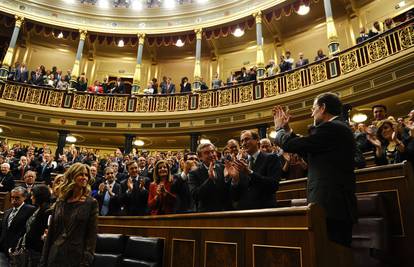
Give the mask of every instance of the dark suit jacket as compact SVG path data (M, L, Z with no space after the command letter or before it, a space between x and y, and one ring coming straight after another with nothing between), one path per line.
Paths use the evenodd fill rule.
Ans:
M5 211L1 225L1 231L0 242L2 250L4 253L8 254L9 248L15 248L19 239L24 235L25 231L26 222L28 218L32 215L36 208L30 205L24 204L14 218L9 228L8 225L8 220L9 216L13 209L9 209Z
M139 177L139 180L144 179L145 183L145 187L142 189L139 188L139 182L134 179L134 185L132 191L128 192L127 191L128 188L127 185L128 178L121 182L121 202L125 209L126 215L133 216L137 216L144 215L148 213L148 208L147 201L148 203L149 186L150 182L149 178L145 177Z
M33 74L31 78L31 79L30 83L34 85L41 86L44 84L43 76L41 75L40 74L37 78L36 75L37 74Z
M28 220L29 224L26 230L26 247L31 249L37 252L41 253L44 243L42 239L45 229L47 229L48 217L52 214L52 210L50 209L49 205L45 205L37 210Z
M14 77L15 79L14 80L18 82L22 82L23 83L28 82L29 78L29 74L27 69L24 69L22 72L20 66L16 71L15 77ZM43 80L43 77L42 78Z
M216 175L216 179L214 181L208 178L208 170L203 164L199 164L198 168L194 170L189 173L188 184L193 201L195 206L194 210L198 212L218 211L229 210L231 209L230 186L230 178L226 183L224 176L224 169L223 165L216 163L214 167Z
M66 267L79 266L92 266L95 249L97 234L98 202L92 197L88 197L84 202L69 203L59 200L55 203L55 207L52 215L51 224L48 230L48 234L43 249L41 262L39 266L45 267L58 266Z
M40 164L37 170L37 180L40 181L44 181L47 185L51 184L51 174L55 169L53 165L51 164L45 166L43 162L42 164Z
M187 212L191 210L193 205L192 204L192 200L188 184L188 179L184 181L180 174L175 174L174 177L173 182L171 188L171 193L175 194L176 196L176 212L179 213Z
M309 64L309 60L308 59L304 59L301 61L299 60L301 59L299 59L296 64L296 68L304 66L308 64Z
M236 209L248 209L271 208L276 206L276 195L275 195L279 185L279 181L282 174L282 169L279 157L275 154L267 154L260 151L252 169L254 174L247 175L240 173L240 182L232 185L232 197L236 204Z
M108 212L107 216L116 216L120 215L121 211L120 194L121 196L121 185L115 181L112 191L114 194L114 196L110 196L110 200L108 206ZM99 211L101 211L104 199L106 192L106 188L105 190L101 195L98 191L96 198L99 204Z
M187 92L191 92L191 85L188 81L187 83L184 87L184 84L180 84L181 91L179 92L183 93Z
M6 175L0 174L0 182L3 186L4 187L0 187L0 192L9 192L14 188L15 184L11 171L9 171Z
M355 190L354 155L355 153L355 141L352 133L348 126L338 119L328 122L324 122L312 129L309 136L305 137L298 137L293 133L289 135L282 129L277 132L276 141L286 152L299 153L307 153L308 171L307 197L309 202L313 202L320 205L324 208L327 218L332 219L350 222L355 222L357 217Z
M114 87L112 92L116 94L124 94L125 92L125 86L123 82L120 82L120 84L118 87L117 82L115 82L115 87Z

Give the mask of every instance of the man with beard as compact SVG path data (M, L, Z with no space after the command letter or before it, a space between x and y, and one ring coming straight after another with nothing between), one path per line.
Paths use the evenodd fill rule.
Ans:
M352 240L352 227L356 220L357 216L355 188L354 158L356 145L353 135L349 127L339 119L342 109L342 104L338 96L332 93L323 93L315 98L312 109L312 116L314 120L314 126L310 131L310 135L306 137L298 137L289 126L290 115L280 106L276 106L273 111L276 134L276 141L286 152L307 154L308 170L307 197L309 202L318 203L325 211L328 237L332 241L350 248Z

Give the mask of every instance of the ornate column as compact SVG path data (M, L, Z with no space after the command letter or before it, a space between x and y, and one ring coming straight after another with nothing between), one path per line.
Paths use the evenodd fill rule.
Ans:
M258 132L260 139L268 137L267 136L267 130L268 126L267 124L264 124L256 126L258 127Z
M339 52L339 43L337 34L335 26L332 12L331 1L329 0L324 0L324 6L326 18L327 31L327 35L329 42L328 46L329 50L329 53L332 54L338 52Z
M63 154L63 150L66 143L66 137L68 136L69 132L70 131L64 130L58 130L58 134L57 147L55 154L55 160L57 160L59 159L59 155L61 155Z
M198 144L199 136L200 138L200 133L190 133L190 148L191 152L196 152Z
M257 77L261 77L264 76L265 70L264 66L265 66L264 60L263 45L262 24L262 15L261 11L259 11L253 14L253 15L256 21L256 29L257 49L256 61L257 69Z
M127 155L132 151L132 148L133 140L135 137L135 135L131 134L125 134L124 137L125 135L124 146L124 154Z
M194 90L199 90L200 88L201 82L200 84L201 70L201 49L202 33L202 29L197 29L195 30L196 36L196 52L195 59L194 78Z
M0 69L0 79L7 79L9 68L12 64L12 62L15 50L16 43L18 38L21 26L24 20L24 17L19 16L15 16L16 21L15 22L15 26L13 32L8 49L2 63L2 65Z
M145 40L145 33L138 33L138 45L137 58L133 80L132 93L135 94L140 90L141 86L141 72L142 62L143 48Z
M82 56L83 51L86 38L87 34L87 30L80 29L79 31L80 35L80 39L79 42L76 56L74 65L72 69L72 78L71 76L72 81L75 81L78 76L79 78L80 72L80 63Z

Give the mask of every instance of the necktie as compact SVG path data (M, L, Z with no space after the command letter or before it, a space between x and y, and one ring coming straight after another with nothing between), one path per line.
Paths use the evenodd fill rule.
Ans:
M14 218L17 214L17 210L18 212L17 208L13 208L13 209L8 218L8 226L9 228Z
M102 216L106 216L108 214L109 210L109 209L110 196L107 190L105 193L105 195L103 201L102 207L101 210L101 214Z
M255 165L255 161L254 157L251 156L249 162L249 168L252 170L254 170Z

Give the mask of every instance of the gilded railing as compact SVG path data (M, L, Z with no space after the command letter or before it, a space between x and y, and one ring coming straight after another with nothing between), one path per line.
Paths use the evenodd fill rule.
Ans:
M413 21L409 21L353 47L337 54L330 58L315 62L303 67L255 82L240 84L230 87L213 90L202 91L190 94L154 95L104 95L79 92L70 92L9 82L1 85L0 92L0 98L6 100L53 107L69 108L79 110L107 112L134 112L138 113L153 112L175 112L212 109L222 107L228 107L233 105L251 102L265 98L270 98L305 88L355 71L369 65L387 58L395 54L408 49L414 46L414 38Z

